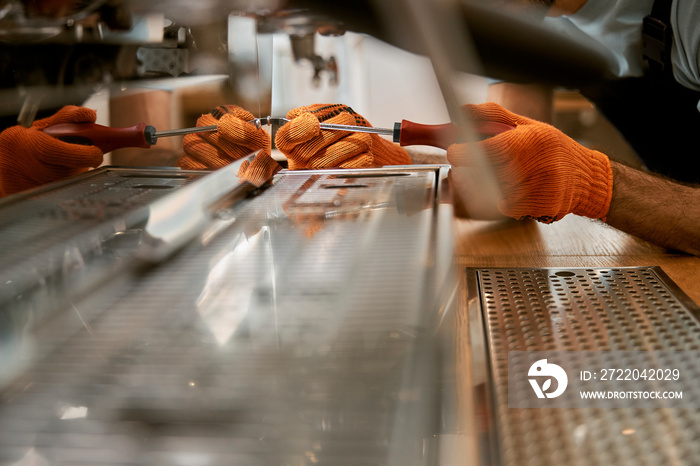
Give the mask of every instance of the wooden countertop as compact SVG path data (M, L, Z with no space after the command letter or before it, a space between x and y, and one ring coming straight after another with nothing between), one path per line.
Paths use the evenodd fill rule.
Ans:
M593 267L658 266L696 303L700 303L700 257L672 251L659 247L615 229L601 222L569 214L562 220L546 225L535 221L480 221L461 219L456 220L456 245L455 256L456 262L460 267Z

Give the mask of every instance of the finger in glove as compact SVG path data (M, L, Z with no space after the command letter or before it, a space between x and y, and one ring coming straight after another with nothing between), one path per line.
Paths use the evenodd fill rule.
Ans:
M269 152L262 151L250 162L247 160L243 161L238 173L238 177L253 184L258 187L260 187L268 181L282 168L271 156Z

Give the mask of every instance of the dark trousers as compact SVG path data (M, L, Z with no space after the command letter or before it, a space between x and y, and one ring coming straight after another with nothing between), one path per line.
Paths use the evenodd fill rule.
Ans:
M598 109L622 134L650 170L683 182L700 183L700 112L697 107L700 96L700 92L683 87L674 80L666 78L643 77L606 81L604 85L581 89L581 93L594 103Z

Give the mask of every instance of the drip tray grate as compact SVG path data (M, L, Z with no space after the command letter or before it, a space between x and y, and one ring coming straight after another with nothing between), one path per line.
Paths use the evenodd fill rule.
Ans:
M607 367L629 367L629 354L663 355L666 368L681 368L681 375L687 378L700 377L700 337L699 308L657 267L620 267L616 268L507 268L467 269L467 286L470 305L470 332L474 356L474 381L488 381L482 386L475 386L479 404L493 415L494 422L484 432L484 454L490 463L514 465L653 464L695 464L700 455L700 404L689 402L700 396L691 386L683 404L618 404L612 409L579 402L576 406L539 405L523 407L518 404L526 396L537 400L527 380L507 380L513 372L513 359L520 356L538 359L552 353L579 362L588 358L604 358ZM477 372L477 368L490 369L490 374ZM515 390L516 382L525 388Z

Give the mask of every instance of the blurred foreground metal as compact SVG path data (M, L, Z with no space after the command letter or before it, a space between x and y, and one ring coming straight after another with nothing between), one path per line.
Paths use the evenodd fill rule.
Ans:
M387 465L435 464L438 460L438 436L449 420L440 410L451 400L442 320L449 312L455 285L452 264L451 205L447 199L446 166L416 166L363 170L288 172L278 175L272 185L254 197L248 189L236 189L209 205L206 225L173 255L143 255L154 244L147 226L157 216L161 225L185 226L192 219L177 208L164 212L146 208L195 186L205 186L212 175L168 169L163 170L104 168L78 179L6 200L0 208L0 241L13 247L3 252L1 322L4 377L0 400L0 463L85 464Z

